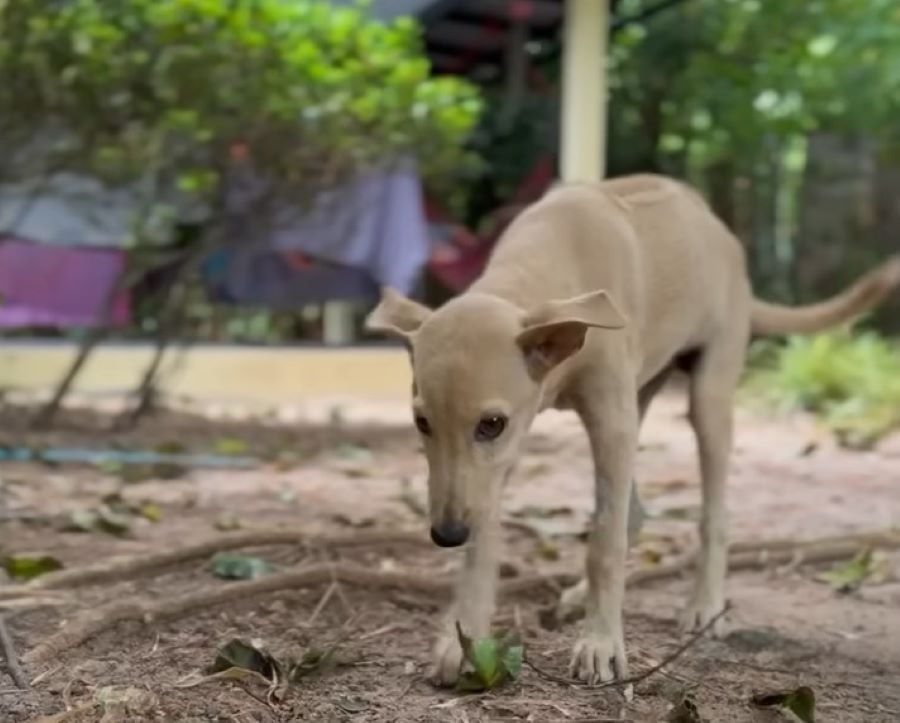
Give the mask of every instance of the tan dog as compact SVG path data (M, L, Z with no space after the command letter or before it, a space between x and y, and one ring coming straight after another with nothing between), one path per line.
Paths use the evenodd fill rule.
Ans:
M689 628L704 626L723 609L727 557L725 485L732 440L732 404L751 335L815 332L845 321L874 306L900 283L900 258L895 258L835 298L819 304L793 309L754 300L748 280L743 247L695 192L678 182L644 174L601 183L558 186L517 218L506 231L482 276L469 290L434 312L387 289L367 326L403 338L410 349L414 375L413 410L427 455L432 539L440 546L468 545L456 595L435 652L438 679L448 685L458 677L462 655L452 626L457 619L468 635L487 635L493 610L500 539L500 497L534 416L545 407L572 408L580 415L589 437L595 468L596 507L587 555L586 620L572 658L572 673L585 682L628 676L622 621L628 519L640 420L671 370L678 367L690 375L690 420L698 440L703 498L700 556L695 587L684 618Z

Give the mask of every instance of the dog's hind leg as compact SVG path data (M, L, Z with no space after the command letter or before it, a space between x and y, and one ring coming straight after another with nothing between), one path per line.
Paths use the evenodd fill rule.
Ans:
M733 412L733 399L743 366L749 329L732 328L704 349L691 369L689 418L697 437L702 489L702 507L700 525L700 547L694 590L682 621L683 626L689 629L698 629L709 623L725 606L724 586L727 569L727 529L726 486L732 442ZM723 626L720 618L713 630L713 634L722 634Z

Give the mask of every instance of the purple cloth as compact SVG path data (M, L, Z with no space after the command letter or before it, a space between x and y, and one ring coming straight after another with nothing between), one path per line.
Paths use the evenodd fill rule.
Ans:
M125 254L118 250L46 246L7 237L0 237L0 328L15 328L35 326L48 326L58 328L89 327L101 322L107 297L125 267ZM130 303L128 293L122 290L116 297L110 322L113 326L127 324L130 318Z

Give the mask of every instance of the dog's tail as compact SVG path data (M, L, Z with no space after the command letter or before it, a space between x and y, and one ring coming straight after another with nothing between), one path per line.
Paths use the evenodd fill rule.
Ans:
M753 336L773 336L789 334L811 334L836 326L876 307L900 284L900 254L863 276L853 285L841 293L825 301L801 307L791 307L755 300L752 307L751 325Z

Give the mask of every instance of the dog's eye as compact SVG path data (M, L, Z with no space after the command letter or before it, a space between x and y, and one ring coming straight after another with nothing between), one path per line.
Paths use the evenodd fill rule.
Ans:
M489 415L482 418L476 427L475 434L476 440L483 442L492 441L498 438L506 428L507 421L506 417L499 415Z
M414 419L415 425L420 433L426 436L430 436L431 432L431 428L427 418L422 415L417 414Z

